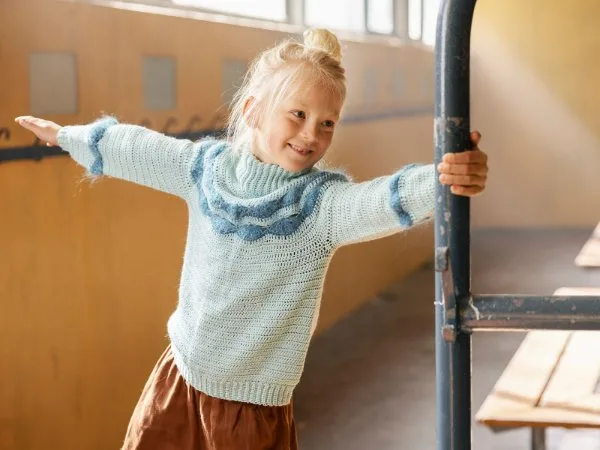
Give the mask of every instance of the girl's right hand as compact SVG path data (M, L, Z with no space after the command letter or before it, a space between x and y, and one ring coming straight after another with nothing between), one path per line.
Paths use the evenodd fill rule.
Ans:
M46 142L46 146L58 146L57 137L58 132L62 127L54 122L30 116L21 116L16 118L15 117L15 122L34 133L41 141Z

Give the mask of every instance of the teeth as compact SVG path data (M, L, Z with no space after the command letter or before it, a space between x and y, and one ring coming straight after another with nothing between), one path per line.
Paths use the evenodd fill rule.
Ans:
M311 151L308 149L304 149L300 147L294 146L296 145L289 144L291 148L298 152L303 154L308 153Z

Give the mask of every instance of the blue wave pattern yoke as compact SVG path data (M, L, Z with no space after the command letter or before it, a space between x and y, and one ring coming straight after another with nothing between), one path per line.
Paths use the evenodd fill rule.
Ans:
M429 217L434 208L434 170L432 165L407 165L392 175L360 183L351 182L343 173L310 169L300 172L289 172L278 166L259 162L249 151L233 152L228 142L217 140L192 141L175 139L138 126L119 124L114 118L104 118L88 125L63 127L58 135L59 145L92 174L116 177L176 195L185 200L189 211L189 225L180 283L178 305L168 321L168 331L176 364L185 380L196 389L218 398L267 405L288 405L303 370L306 354L317 321L326 270L335 250L341 246L393 234Z

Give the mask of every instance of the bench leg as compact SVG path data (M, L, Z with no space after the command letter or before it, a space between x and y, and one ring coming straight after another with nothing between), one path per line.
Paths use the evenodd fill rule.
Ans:
M546 432L545 434L546 429L541 427L532 427L531 432L531 450L546 450Z

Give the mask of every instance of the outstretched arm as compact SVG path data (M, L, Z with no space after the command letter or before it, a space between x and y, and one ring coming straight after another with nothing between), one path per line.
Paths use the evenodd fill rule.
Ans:
M192 176L192 168L200 152L200 145L187 140L176 139L139 126L119 124L113 117L106 117L88 125L68 126L61 126L53 122L29 116L15 118L15 121L32 132L48 145L58 145L70 154L74 160L84 167L93 175L106 175L130 181L185 198L193 183Z
M328 230L328 238L334 247L356 242L379 238L409 227L431 217L435 207L435 183L436 171L432 165L420 165L412 164L406 166L391 176L378 178L365 183L353 183L346 181L338 181L330 184L323 195L322 204L325 221L324 227ZM474 146L472 150L444 155L442 162L438 166L440 183L451 186L451 190L455 195L472 196L479 194L485 189L487 178L487 155L478 148L480 137L478 131L471 135Z
M325 213L325 227L329 232L328 238L334 247L340 246L356 242L371 240L392 234L429 218L434 209L435 185L434 181L435 171L433 165L408 165L392 176L382 177L364 183L356 183L341 181L330 184L323 195L322 203Z

